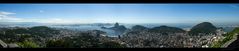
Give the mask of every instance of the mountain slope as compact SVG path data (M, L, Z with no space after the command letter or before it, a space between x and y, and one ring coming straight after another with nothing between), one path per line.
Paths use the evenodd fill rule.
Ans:
M161 27L155 27L151 29L150 28L150 32L164 33L181 33L185 32L185 30L175 27L163 26L159 26Z
M214 34L217 28L212 24L209 22L203 22L201 23L200 23L193 27L189 32L190 35L203 35L213 33ZM199 33L203 33L204 34L199 34Z

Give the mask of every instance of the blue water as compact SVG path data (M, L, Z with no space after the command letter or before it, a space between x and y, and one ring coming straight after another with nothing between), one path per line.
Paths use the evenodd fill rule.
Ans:
M101 29L101 26L92 26L88 25L84 25L82 26L50 26L48 27L57 28L61 28L73 30L82 31L95 30L100 30L106 32L108 36L118 36L114 34L116 34L116 32L115 31L107 29ZM112 27L110 26L104 26L107 27Z

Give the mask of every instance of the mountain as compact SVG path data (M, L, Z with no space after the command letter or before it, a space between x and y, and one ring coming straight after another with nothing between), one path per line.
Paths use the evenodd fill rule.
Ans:
M140 25L137 25L133 26L131 30L138 31L140 31L148 29L148 28Z
M109 29L111 29L119 31L125 31L127 28L125 26L121 25L117 27L113 27Z
M115 27L119 27L119 23L117 23L113 26Z
M100 27L103 29L109 29L113 30L118 34L123 34L121 33L125 32L126 28L127 29L124 25L119 25L119 23L115 23L114 26L114 27L107 28L105 27Z
M38 35L42 37L48 37L55 34L59 34L59 31L52 28L50 28L46 26L34 26L36 27L32 27L28 29L29 33L31 34Z
M124 26L123 25L119 25L119 23L115 23L114 27L108 28L110 29L118 31L125 31L127 28Z
M184 33L186 31L180 28L175 27L163 26L165 25L159 27L155 27L151 29L150 28L150 32L164 33Z
M203 22L201 23L200 23L193 27L192 28L189 32L190 35L199 35L199 33L204 33L200 35L203 35L213 33L214 34L217 28L212 24L209 22Z

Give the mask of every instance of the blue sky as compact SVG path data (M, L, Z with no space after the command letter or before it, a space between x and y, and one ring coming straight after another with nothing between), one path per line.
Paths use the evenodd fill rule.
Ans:
M207 22L222 23L235 23L239 22L239 4L0 4L0 22L31 22L52 23L112 23L116 22L125 23L195 23L209 21Z

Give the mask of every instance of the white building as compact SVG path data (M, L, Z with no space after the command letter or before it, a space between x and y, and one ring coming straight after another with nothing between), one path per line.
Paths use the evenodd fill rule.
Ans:
M202 48L208 48L210 46L207 45L203 45Z

